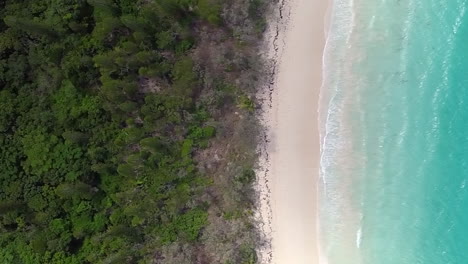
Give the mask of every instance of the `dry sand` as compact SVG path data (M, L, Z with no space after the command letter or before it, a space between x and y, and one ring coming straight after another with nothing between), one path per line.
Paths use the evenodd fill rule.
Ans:
M259 182L263 201L261 207L264 225L263 232L271 232L271 247L267 254L263 251L261 258L262 263L287 264L319 264L319 250L317 228L317 186L319 175L320 144L318 122L318 109L319 93L322 81L322 61L325 38L324 23L328 0L286 0L279 3L278 25L273 26L272 58L277 60L274 69L274 82L270 87L269 102L263 118L266 126L266 151L263 155L266 174Z

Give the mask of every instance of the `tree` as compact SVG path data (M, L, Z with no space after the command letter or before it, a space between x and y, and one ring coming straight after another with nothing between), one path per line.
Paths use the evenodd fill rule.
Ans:
M75 182L77 183L63 183L57 186L55 190L55 193L60 197L66 199L74 198L85 199L91 199L92 197L96 192L92 187L84 183L80 182Z
M218 0L198 0L198 10L197 10L200 17L204 19L213 24L217 25L221 23L221 16L220 18L221 10L221 6Z
M0 92L0 110L1 108L0 115L0 133L5 132L10 129L11 122L13 121L15 110L14 112L15 107L14 102L14 95L10 92L7 90L3 90L1 91Z
M59 35L53 28L53 27L46 24L42 22L19 18L12 16L8 16L4 18L4 21L8 26L22 30L28 33L33 34L39 36L43 36L51 39L55 39L60 36Z
M174 65L174 67L172 71L173 81L174 82L173 87L179 91L183 95L189 95L193 93L195 89L198 85L197 75L193 72L194 65L191 59L187 57L183 57L178 60Z
M118 13L118 9L116 5L110 0L87 0L88 3L98 9L110 15L114 15Z
M75 144L81 145L85 145L88 142L89 136L81 132L73 131L65 131L62 135L62 136L65 140Z

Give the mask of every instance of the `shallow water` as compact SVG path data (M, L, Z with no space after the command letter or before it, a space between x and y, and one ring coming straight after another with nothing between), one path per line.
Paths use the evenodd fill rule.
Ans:
M323 248L329 264L377 263L382 264L451 264L468 263L468 191L465 187L468 175L468 19L465 0L441 1L437 0L335 0L333 8L325 59L324 73L325 77L321 98L322 151L321 166L322 192L320 212Z

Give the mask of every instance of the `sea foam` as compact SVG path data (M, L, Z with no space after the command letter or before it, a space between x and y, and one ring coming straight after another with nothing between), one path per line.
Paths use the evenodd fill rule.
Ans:
M465 133L468 119L468 55L465 48L468 41L468 19L466 15L466 0L443 1L428 0L391 1L385 0L336 0L334 4L324 59L324 79L320 96L321 158L320 176L321 180L320 219L324 251L330 264L375 264L437 264L464 263L468 259L466 229L468 225L468 192L465 187L468 173L468 138Z

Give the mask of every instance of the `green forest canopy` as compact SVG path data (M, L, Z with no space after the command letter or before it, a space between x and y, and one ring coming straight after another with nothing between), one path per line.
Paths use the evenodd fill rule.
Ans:
M50 0L18 1L8 0L0 2L0 93L0 263L44 263L151 263L156 248L178 241L195 243L208 220L207 204L198 199L210 182L197 168L192 155L194 150L205 147L216 134L216 128L208 124L210 116L204 105L196 102L202 84L189 53L197 44L193 29L198 22L222 27L221 2L216 0L170 0L148 1L120 0ZM250 254L243 263L254 263Z

